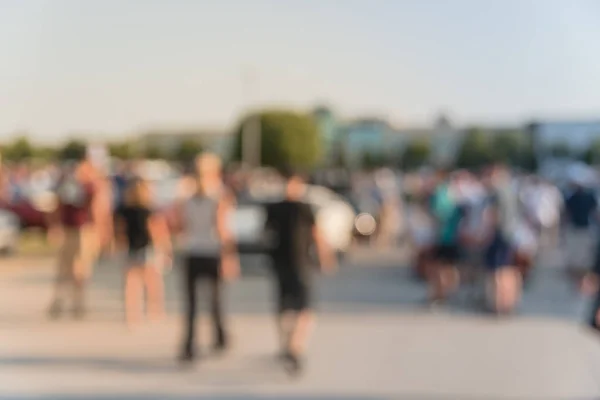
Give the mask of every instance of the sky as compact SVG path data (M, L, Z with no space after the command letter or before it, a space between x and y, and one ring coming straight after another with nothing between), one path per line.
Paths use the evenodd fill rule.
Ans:
M274 106L309 109L320 103L330 106L342 118L373 116L388 118L396 125L427 125L442 111L458 124L481 123L514 124L534 118L595 118L600 116L600 0L149 0L0 0L0 140L23 131L37 139L56 140L75 134L121 136L152 128L185 128L230 129L247 108Z

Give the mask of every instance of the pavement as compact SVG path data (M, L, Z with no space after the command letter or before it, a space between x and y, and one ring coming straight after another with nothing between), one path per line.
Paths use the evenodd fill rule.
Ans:
M600 399L600 339L580 324L586 312L586 301L566 284L559 269L551 267L552 255L543 261L524 297L520 312L515 317L500 319L482 315L473 307L468 293L459 293L447 309L431 312L421 307L426 288L410 276L402 253L369 249L358 251L349 256L337 276L319 278L317 288L319 323L311 341L306 374L299 379L290 379L273 359L277 348L270 301L273 290L261 259L250 260L244 278L230 286L228 293L229 323L234 340L232 352L222 358L208 355L192 369L181 369L174 360L181 336L177 270L167 275L169 317L160 323L148 323L131 332L123 325L119 266L108 264L97 267L90 296L91 313L85 321L65 320L50 322L43 313L51 294L52 261L44 258L0 260L0 399L73 399L180 400L203 399L232 400L260 399L285 400L333 400L558 399ZM203 323L199 339L207 345L210 338Z

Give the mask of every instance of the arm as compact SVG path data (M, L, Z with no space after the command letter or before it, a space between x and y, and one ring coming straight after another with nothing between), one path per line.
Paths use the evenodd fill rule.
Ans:
M124 220L121 215L117 214L115 218L115 245L117 250L125 250L128 246L128 241L126 233L126 224Z
M154 213L156 214L151 215L148 221L148 227L152 242L154 248L166 256L170 257L172 253L172 245L168 225L165 216L158 213Z
M307 205L307 211L309 220L312 226L312 234L322 271L327 273L331 273L335 272L337 265L337 261L335 253L333 249L327 241L318 225L314 214L311 209Z
M235 279L239 274L240 270L238 253L236 247L234 233L230 230L229 220L231 213L233 213L235 209L235 199L230 193L226 193L220 200L217 210L217 231L222 244L221 257L221 267L223 276L227 279Z

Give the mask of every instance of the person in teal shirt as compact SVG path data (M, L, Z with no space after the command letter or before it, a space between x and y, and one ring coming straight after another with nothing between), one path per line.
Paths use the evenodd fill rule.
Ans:
M440 176L440 183L435 191L431 200L431 212L437 223L437 239L433 254L433 258L429 276L430 292L429 300L432 305L443 301L458 287L459 277L457 266L461 256L460 245L460 231L462 219L464 214L463 209L451 191L452 183L443 172Z

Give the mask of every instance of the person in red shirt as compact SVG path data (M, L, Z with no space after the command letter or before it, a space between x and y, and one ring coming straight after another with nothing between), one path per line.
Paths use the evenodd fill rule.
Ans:
M95 173L94 168L88 160L83 160L67 169L59 181L56 190L58 201L57 211L50 216L48 235L51 241L59 246L59 252L55 285L55 293L49 311L51 317L56 318L62 314L66 295L71 292L73 296L73 312L75 317L82 318L85 312L84 297L86 284L91 273L92 266L98 252L99 244L94 224L95 218L94 206L98 192L95 180Z

